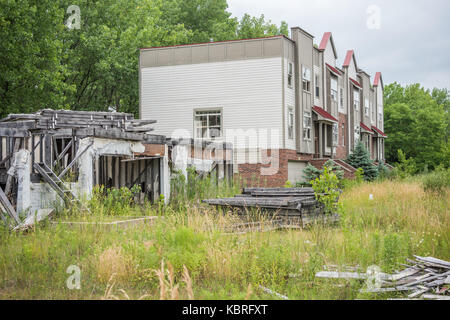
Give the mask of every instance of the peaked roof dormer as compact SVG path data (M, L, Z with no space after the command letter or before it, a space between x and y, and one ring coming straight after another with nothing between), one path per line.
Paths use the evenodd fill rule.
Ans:
M382 88L383 86L383 82L381 74L381 72L376 72L374 79L374 81L373 86L376 87L381 83Z
M331 32L325 32L320 43L319 48L320 51L325 51L327 47L328 43L330 43L335 59L337 59L337 53L334 42L333 37Z
M355 66L355 70L359 70L358 69L354 52L354 50L348 50L343 64L343 68L349 67L352 61L353 61Z

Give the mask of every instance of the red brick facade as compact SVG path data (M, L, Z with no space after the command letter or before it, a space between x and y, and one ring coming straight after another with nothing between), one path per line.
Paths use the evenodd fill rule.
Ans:
M273 157L271 158L272 150L263 151L262 154L268 156L261 161L268 164L238 164L240 178L241 177L243 179L243 183L248 187L283 187L288 179L288 161L293 160L308 161L313 159L313 155L303 154L299 154L294 150L280 149L277 155L275 152ZM270 175L262 175L261 172L263 168L269 168L273 166L276 172ZM276 170L276 166L278 160L278 167Z

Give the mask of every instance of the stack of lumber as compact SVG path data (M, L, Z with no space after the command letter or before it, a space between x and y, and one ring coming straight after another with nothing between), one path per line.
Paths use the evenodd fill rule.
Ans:
M450 262L431 257L425 257L415 256L414 260L407 259L408 263L403 265L407 268L393 274L388 274L380 272L376 274L369 273L327 271L317 272L316 277L320 278L353 279L365 280L371 277L378 277L379 282L379 286L372 286L359 290L362 292L378 293L393 292L406 292L407 297L401 299L421 299L444 300L450 300Z
M202 200L206 203L210 205L235 208L242 212L243 211L247 212L251 208L255 208L271 216L275 216L279 218L286 218L288 222L298 225L304 226L319 218L324 220L337 221L337 214L327 218L324 213L324 207L316 198L313 188L244 188L242 194L236 196L232 198L223 198Z

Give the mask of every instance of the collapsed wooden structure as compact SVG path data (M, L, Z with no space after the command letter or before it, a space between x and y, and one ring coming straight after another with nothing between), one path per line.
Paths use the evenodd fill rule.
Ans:
M171 169L181 170L185 174L188 167L194 166L202 176L213 175L220 179L233 179L233 158L232 147L229 143L187 139L169 139L164 136L151 133L156 120L139 120L129 113L59 110L45 109L31 114L11 114L0 120L0 218L12 227L38 221L46 216L57 203L63 203L67 206L77 205L82 206L81 198L89 198L95 185L103 185L106 189L139 186L140 190L138 200L158 201L162 198L167 202L170 196Z
M136 120L131 113L58 110L46 109L32 114L11 114L0 121L0 215L6 222L5 211L15 225L20 223L18 212L35 211L51 206L54 201L62 199L67 206L73 204L84 194L89 196L94 185L103 185L108 188L115 187L131 187L138 184L141 188L141 196L147 197L151 200L159 199L160 194L168 195L168 166L166 136L150 134L155 120Z
M400 298L400 300L420 300L424 299L437 300L450 300L450 262L432 257L428 257L414 256L415 260L407 259L408 264L402 264L407 268L401 271L390 274L378 272L373 268L369 269L367 273L349 272L343 271L324 271L318 272L315 276L318 278L324 278L366 280L375 280L375 282L368 282L368 286L360 290L360 292L371 293L382 293L391 292L408 293L406 298Z
M334 222L338 220L337 213L326 215L323 204L319 202L312 188L244 188L242 194L236 196L232 198L209 199L203 200L206 204L237 209L238 212L245 213L252 209L256 209L271 218L281 222L283 226L293 225L301 227L305 227L314 221L321 220L327 222Z

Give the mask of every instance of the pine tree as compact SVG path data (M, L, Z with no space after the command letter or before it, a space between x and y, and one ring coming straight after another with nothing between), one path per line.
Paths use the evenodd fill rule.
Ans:
M364 171L364 179L368 181L372 181L376 178L378 174L378 170L371 159L369 153L366 148L364 144L360 141L359 141L356 146L354 150L348 157L346 161L347 163L356 168L362 168Z

